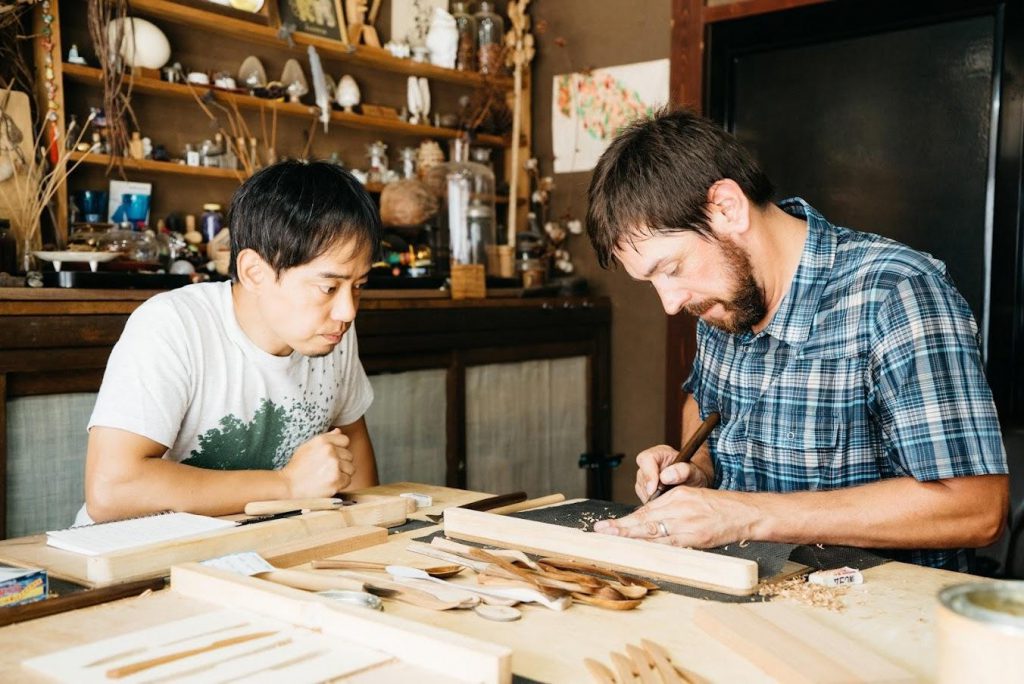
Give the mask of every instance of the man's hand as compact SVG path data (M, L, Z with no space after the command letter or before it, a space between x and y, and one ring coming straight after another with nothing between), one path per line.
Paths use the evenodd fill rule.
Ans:
M720 546L752 537L754 524L758 518L757 510L729 492L722 492L698 486L674 488L624 518L599 521L594 527L595 532L618 536L637 538L684 547L705 548ZM693 466L692 471L703 472Z
M678 456L679 451L668 445L659 445L646 449L636 457L638 468L635 487L636 494L642 502L647 502L660 484L671 485L684 485L690 487L709 487L708 476L702 469L689 462L682 462L670 465Z
M288 464L283 467L280 472L285 478L289 488L289 498L311 498L332 496L348 486L356 469L353 455L349 448L349 438L341 432L339 427L328 432L314 437L297 448Z

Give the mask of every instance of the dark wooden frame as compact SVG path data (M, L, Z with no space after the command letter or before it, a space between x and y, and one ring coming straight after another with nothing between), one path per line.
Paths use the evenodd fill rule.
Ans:
M720 83L724 74L709 74L710 54L720 46L715 44L713 24L801 7L809 7L804 11L766 18L760 29L769 37L773 27L781 28L801 16L807 18L819 13L843 17L835 32L855 33L859 24L899 26L972 14L995 13L1003 28L1002 61L1000 112L994 186L995 193L988 368L1001 370L988 376L1003 423L1018 425L1024 422L1024 365L1019 361L1024 353L1024 243L1020 226L1023 209L1019 190L1024 180L1024 64L1024 3L1019 0L943 0L897 3L830 2L826 0L744 0L706 8L703 0L673 0L671 87L673 102L718 118L729 118L719 101L723 94L714 95L705 85L710 82ZM685 314L669 318L667 328L665 430L669 444L681 442L681 384L691 369L695 345L695 320Z
M607 455L611 450L610 395L610 305L606 299L492 299L475 301L374 299L363 300L358 321L361 359L368 374L442 368L447 370L446 485L464 488L467 476L465 368L485 364L585 356L588 360L587 452ZM6 528L6 404L9 399L26 396L98 391L108 356L130 313L153 292L65 292L0 289L0 539ZM599 492L603 474L598 468L588 470L588 493Z

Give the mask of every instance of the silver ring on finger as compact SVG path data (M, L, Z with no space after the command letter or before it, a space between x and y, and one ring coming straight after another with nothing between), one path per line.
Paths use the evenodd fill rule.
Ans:
M658 521L657 526L661 536L665 537L669 536L669 532L667 527L664 521Z

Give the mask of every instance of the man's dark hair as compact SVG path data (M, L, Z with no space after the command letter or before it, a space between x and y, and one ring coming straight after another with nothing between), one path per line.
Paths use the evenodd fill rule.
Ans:
M753 204L762 208L771 201L774 190L771 183L750 154L733 136L711 121L684 110L662 110L651 117L639 120L624 128L598 160L588 191L587 231L601 266L606 269L612 262L614 250L639 232L654 234L692 230L706 236L711 234L707 217L708 191L715 182L724 179L734 180Z
M233 197L228 217L231 243L230 277L237 279L236 258L243 249L253 249L272 267L278 277L284 270L310 262L341 242L354 242L357 248L368 248L371 260L376 260L380 251L382 227L376 204L362 185L351 174L335 164L324 162L283 161L264 168L243 183Z

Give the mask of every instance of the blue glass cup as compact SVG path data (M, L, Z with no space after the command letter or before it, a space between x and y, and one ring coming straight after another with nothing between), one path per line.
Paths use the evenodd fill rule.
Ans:
M99 190L79 190L72 195L76 206L80 212L83 221L87 223L100 223L106 220L108 197L107 191Z

